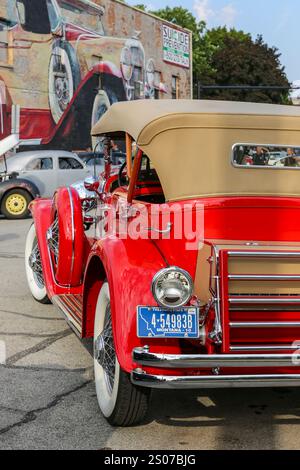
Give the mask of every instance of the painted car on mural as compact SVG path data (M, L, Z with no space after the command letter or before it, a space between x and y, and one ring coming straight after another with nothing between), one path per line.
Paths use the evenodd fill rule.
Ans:
M10 134L11 110L12 104L18 104L21 108L20 136L22 141L58 147L85 149L91 145L90 130L109 106L116 101L150 97L153 92L153 79L155 67L152 59L146 60L143 46L138 37L139 33L134 33L132 38L118 38L106 36L102 24L103 8L88 0L6 0L0 4L0 103L1 107L0 138Z
M38 200L31 205L34 221L27 238L25 262L29 287L36 300L56 304L80 338L93 338L95 379L98 400L102 413L113 425L129 425L142 421L147 409L150 389L155 388L179 389L202 388L300 386L299 338L300 332L300 200L298 156L300 145L300 110L295 107L206 101L164 100L157 102L148 100L114 104L93 129L92 134L105 136L106 166L100 180L86 180L86 187L94 191L98 204L94 227L85 233L80 200L76 192L69 188L60 188L53 199ZM126 167L112 171L109 155L110 139L116 134L124 133L127 146ZM267 152L283 152L292 148L287 154L288 164L284 167L274 167L265 157L264 164L248 166L246 156ZM132 140L137 148L132 165Z

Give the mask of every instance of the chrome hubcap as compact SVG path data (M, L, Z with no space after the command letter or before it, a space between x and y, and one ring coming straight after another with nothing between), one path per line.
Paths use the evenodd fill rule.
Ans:
M104 326L102 333L97 337L94 343L94 356L95 358L103 369L107 386L109 393L112 393L115 377L115 369L116 355L114 345L112 327L110 309L110 305L108 305L106 310Z

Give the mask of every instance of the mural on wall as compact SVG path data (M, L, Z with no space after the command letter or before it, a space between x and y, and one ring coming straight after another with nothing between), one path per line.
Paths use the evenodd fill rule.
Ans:
M20 133L21 139L33 144L39 144L53 148L86 149L91 145L90 129L111 104L117 101L156 97L168 94L168 85L157 79L157 71L151 53L147 57L138 31L132 31L130 36L119 37L112 32L109 36L104 26L105 9L100 5L88 0L0 0L0 139L10 134L11 104L18 104L21 108ZM132 9L135 15L143 14Z

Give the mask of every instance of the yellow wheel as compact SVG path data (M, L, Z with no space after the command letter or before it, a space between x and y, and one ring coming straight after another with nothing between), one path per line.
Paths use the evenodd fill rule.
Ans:
M1 206L1 211L7 218L12 219L19 219L27 217L29 214L28 207L30 202L32 198L25 190L19 189L15 189L8 192L3 198Z

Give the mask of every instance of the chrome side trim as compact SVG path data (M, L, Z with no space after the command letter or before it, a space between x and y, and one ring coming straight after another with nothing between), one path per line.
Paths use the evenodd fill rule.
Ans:
M254 367L279 367L283 366L294 367L297 365L293 361L295 354L238 354L216 355L192 355L168 354L150 353L147 348L137 348L133 350L133 361L141 365L158 368L207 368L224 367L228 368L241 367L249 368Z
M260 345L252 346L254 345L244 346L230 346L230 350L234 352L235 351L246 351L244 352L257 351L296 351L300 349L300 340L298 345L268 345L270 346L264 345Z
M72 259L71 270L70 275L72 276L74 266L75 256L75 236L74 217L74 207L73 200L71 192L70 187L67 188L68 192L70 201L71 212L72 226Z
M195 389L199 388L203 389L216 388L245 388L284 387L300 387L300 374L290 374L254 375L249 375L201 376L172 376L152 375L145 373L140 369L132 371L131 376L131 380L133 384L150 388L169 389Z
M219 254L216 246L212 246L212 256L209 261L210 263L210 291L212 295L211 301L215 308L215 317L213 329L209 334L210 339L216 344L222 344L222 338L223 334L221 320L220 290L220 265ZM212 269L212 262L215 258L215 272L213 276ZM213 279L216 282L213 289Z
M290 304L300 304L300 297L296 298L297 297L275 297L267 296L265 297L233 297L229 298L229 303L232 304L285 304L283 305Z
M246 275L228 275L228 279L232 281L238 280L241 281L272 281L300 281L300 275L250 275L244 274Z
M228 251L228 256L233 257L264 257L264 258L268 257L283 258L296 257L300 257L300 250L299 252L287 251L252 251L248 250L250 251Z
M290 321L292 322L230 322L229 325L232 328L300 328L300 322L296 322Z

